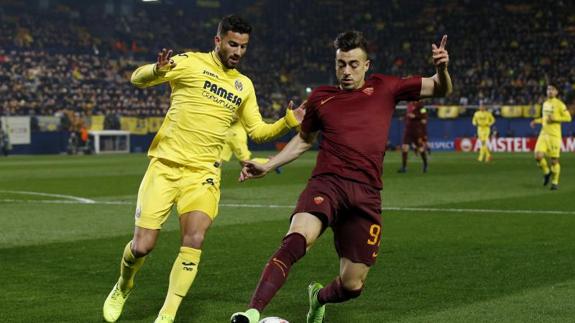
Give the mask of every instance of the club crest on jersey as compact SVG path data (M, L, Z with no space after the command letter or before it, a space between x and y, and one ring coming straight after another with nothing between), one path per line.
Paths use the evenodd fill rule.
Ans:
M320 196L316 196L315 198L314 196L314 200L313 198L315 204L318 205L320 205L322 202L323 204L324 198Z
M368 87L363 90L361 91L365 94L369 96L371 96L374 92L374 88L372 87Z
M237 90L241 92L243 89L243 85L241 81L239 80L235 80L235 85L234 83L236 90Z

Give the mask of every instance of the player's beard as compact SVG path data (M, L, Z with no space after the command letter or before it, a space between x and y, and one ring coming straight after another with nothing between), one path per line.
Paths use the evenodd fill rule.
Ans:
M241 59L241 57L235 56L238 58L234 61L236 62L230 62L230 58L234 57L233 53L232 55L227 55L225 52L219 51L217 52L221 62L227 69L235 69L239 63Z
M233 55L230 55L226 61L228 65L228 68L234 68L239 64L241 57Z

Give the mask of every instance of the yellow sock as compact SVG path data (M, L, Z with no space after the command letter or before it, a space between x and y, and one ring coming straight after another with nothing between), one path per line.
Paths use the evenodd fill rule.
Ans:
M125 247L122 258L121 263L119 285L120 289L124 292L132 288L134 283L134 278L136 274L143 264L146 257L136 258L133 254L131 250L131 240Z
M486 143L485 141L481 141L481 146L479 152L479 156L478 160L481 161L482 161L486 160L487 156L486 155L486 149L487 151Z
M545 158L542 158L538 163L538 165L541 169L544 175L548 174L549 172L550 171Z
M560 168L560 164L557 162L556 164L552 164L551 167L552 176L551 179L551 183L557 185L559 184Z
M201 250L188 247L181 247L177 258L174 263L170 274L169 287L165 301L160 313L169 315L175 317L178 309L183 298L187 293L193 282L197 274L199 262L200 262Z
M488 162L491 157L491 154L488 147L487 146L486 144L484 147L485 150L484 151L485 158Z

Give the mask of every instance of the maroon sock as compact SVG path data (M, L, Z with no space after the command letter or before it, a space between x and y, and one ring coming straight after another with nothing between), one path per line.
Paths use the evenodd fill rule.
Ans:
M322 288L318 294L318 299L320 304L333 303L340 303L357 297L362 293L362 288L355 290L348 290L343 287L340 277L338 277L333 281L326 287Z
M277 292L283 285L287 279L288 274L291 266L305 255L306 249L306 241L304 236L298 233L291 233L284 238L280 247L268 262L263 271L259 282L250 302L249 307L254 308L261 312L267 305Z
M402 151L402 168L405 169L406 167L408 155L408 152Z

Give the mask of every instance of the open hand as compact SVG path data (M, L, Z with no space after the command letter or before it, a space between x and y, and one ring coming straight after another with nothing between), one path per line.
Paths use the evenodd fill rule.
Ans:
M159 74L164 74L176 67L176 64L172 58L173 51L170 49L163 48L158 54L156 64L154 68L154 71Z
M444 35L441 40L439 47L438 47L434 44L432 44L432 54L434 65L439 69L446 69L449 62L449 56L447 51L445 47L447 40L447 35Z

